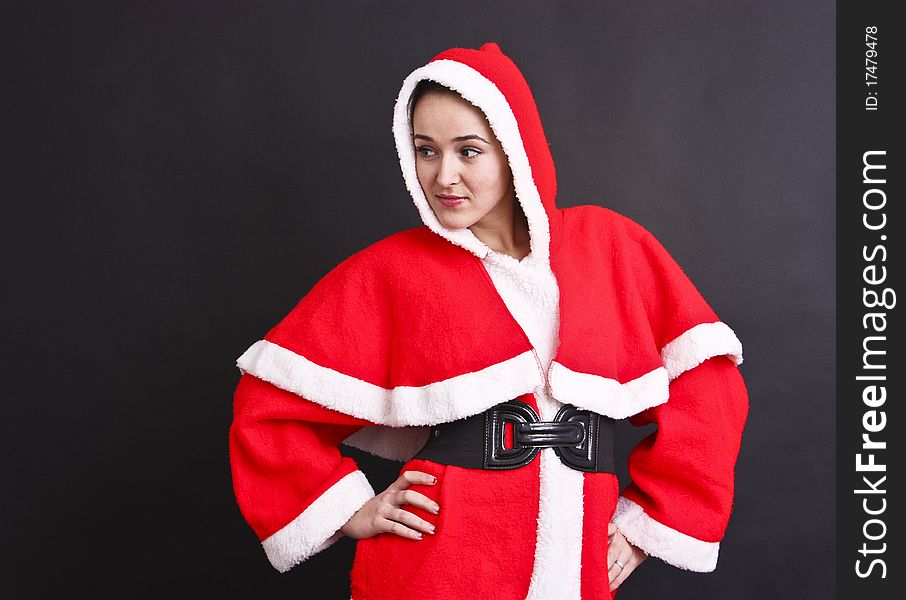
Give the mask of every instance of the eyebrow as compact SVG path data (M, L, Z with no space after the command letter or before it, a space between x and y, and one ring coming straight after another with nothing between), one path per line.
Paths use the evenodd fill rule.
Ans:
M463 141L472 139L476 139L480 140L485 143L490 145L490 143L482 137L475 134L471 134L469 135L458 136L452 139L455 142ZM420 139L433 142L433 138L425 135L419 134L415 134L414 137L416 139Z

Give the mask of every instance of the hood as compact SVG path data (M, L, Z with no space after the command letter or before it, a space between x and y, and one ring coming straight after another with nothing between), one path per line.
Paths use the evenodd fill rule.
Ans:
M488 42L479 49L453 48L440 53L425 65L415 70L404 80L394 108L393 131L404 180L425 225L440 236L484 259L491 250L468 229L448 229L440 223L429 204L418 181L412 131L408 104L413 91L420 80L431 80L451 89L482 110L508 158L517 198L526 216L529 228L532 259L547 261L559 242L559 213L556 206L556 177L554 164L533 96L527 82L513 61L503 53L496 43Z

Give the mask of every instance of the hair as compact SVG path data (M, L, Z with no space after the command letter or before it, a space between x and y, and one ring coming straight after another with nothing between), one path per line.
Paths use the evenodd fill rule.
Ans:
M461 97L459 93L452 89L432 80L425 79L419 81L416 85L410 97L408 104L408 110L410 125L416 104L423 96L430 94L449 94Z

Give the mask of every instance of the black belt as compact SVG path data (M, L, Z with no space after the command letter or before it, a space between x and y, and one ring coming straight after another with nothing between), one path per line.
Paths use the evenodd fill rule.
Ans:
M509 400L471 417L433 426L428 441L414 457L439 463L477 469L513 469L526 465L545 447L552 447L565 466L582 471L615 473L613 457L614 441L614 419L588 410L581 410L570 404L562 406L553 421L542 422L531 406L518 400ZM504 447L506 425L509 421L513 427L513 448Z

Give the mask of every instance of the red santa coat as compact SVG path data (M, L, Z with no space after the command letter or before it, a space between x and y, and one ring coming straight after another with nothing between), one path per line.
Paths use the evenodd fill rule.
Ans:
M737 366L742 360L741 345L731 329L721 322L677 264L650 233L627 218L595 205L558 209L554 165L531 92L517 67L492 43L477 49L448 49L405 79L396 103L393 127L404 178L425 225L389 236L348 258L319 281L289 314L237 360L243 374L236 390L230 456L237 501L274 567L283 572L337 541L340 527L375 493L364 474L339 449L341 443L405 463L400 470L422 470L438 477L435 486L409 486L441 504L439 516L406 504L403 508L436 525L437 533L414 541L389 533L358 541L351 577L353 600L393 598L610 598L606 559L608 522L614 521L626 537L649 554L683 569L713 571L731 509L734 466L749 403ZM452 88L483 111L507 155L518 199L530 225L531 259L550 266L559 289L559 346L547 369L480 262L490 250L468 230L448 230L438 222L417 181L408 103L413 87L424 78ZM540 456L522 468L500 471L468 469L412 458L425 443L431 425L464 418L516 397L539 411L534 392L540 385L557 401L637 424L656 422L658 430L640 443L630 456L631 484L620 493L614 474L571 471L582 483L565 504L544 496L559 488L556 481L543 486ZM581 565L565 564L557 552L539 552L552 507L573 506L574 540ZM544 584L565 573L554 593Z

